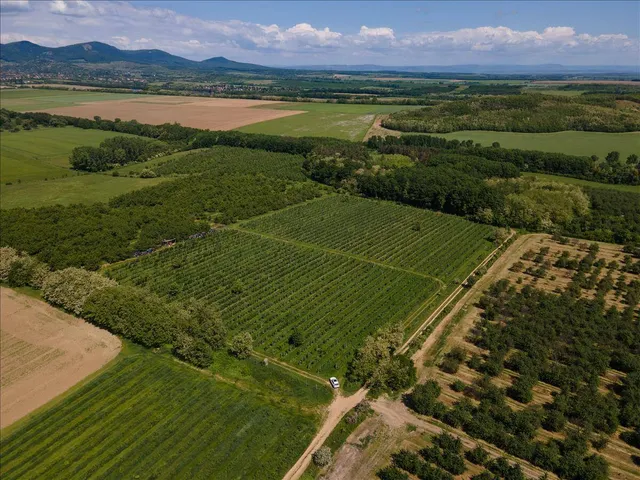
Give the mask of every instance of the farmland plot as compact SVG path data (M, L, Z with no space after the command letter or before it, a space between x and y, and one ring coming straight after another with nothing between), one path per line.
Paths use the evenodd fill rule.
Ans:
M488 239L494 230L490 227L473 223L454 216L440 214L416 208L346 196L333 196L243 223L243 228L341 251L436 277L446 282L464 279L473 269L493 248Z
M273 355L305 369L326 375L344 373L348 362L365 337L381 327L405 321L412 311L432 299L439 289L438 281L428 277L335 253L272 239L253 233L225 230L202 240L188 241L173 248L135 261L113 266L108 273L120 282L145 286L158 293L180 300L193 297L216 303L228 327L235 332L247 330L253 335L257 348L269 355ZM302 333L303 343L297 346L290 345L289 340L294 331Z
M127 357L62 401L36 416L21 428L3 437L0 443L1 464L0 473L3 479L48 478L82 479L131 478L143 479L178 478L272 479L281 477L304 449L315 431L314 415L294 408L266 400L264 395L232 386L159 355L143 352Z

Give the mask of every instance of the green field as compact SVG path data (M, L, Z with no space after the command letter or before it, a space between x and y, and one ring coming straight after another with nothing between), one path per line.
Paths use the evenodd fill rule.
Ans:
M279 212L244 222L242 228L323 247L329 249L359 256L422 274L434 276L445 282L461 281L493 248L489 238L493 231L491 227L467 221L457 217L406 206L348 196L332 196L321 200L304 204Z
M260 150L254 150L238 147L214 146L214 147L184 156L175 157L155 168L155 172L162 175L177 175L207 173L215 175L238 174L244 175L249 174L257 174L295 181L303 181L308 180L301 169L304 159L301 155L293 155L285 153L277 153Z
M120 282L144 286L162 295L170 295L175 299L200 298L217 304L228 327L236 332L247 330L253 335L257 349L302 368L325 375L343 375L354 351L361 345L365 337L385 325L401 323L424 302L435 294L440 287L436 280L423 276L315 248L305 247L247 232L227 229L201 240L187 241L168 250L109 268L109 274ZM304 339L303 344L297 347L289 344L289 338L295 330L301 331Z
M268 479L281 478L307 446L316 429L316 417L309 403L290 404L297 391L309 399L314 391L325 402L332 396L326 389L307 379L290 380L278 373L279 367L260 367L271 372L271 385L265 384L261 390L254 390L252 385L241 382L235 387L235 379L219 379L196 371L169 358L138 349L139 353L126 356L84 385L69 394L3 434L0 444L1 463L0 474L3 479L48 478L82 479L133 478L138 479L183 478ZM297 388L283 404L269 387L277 389L281 384Z
M160 183L167 179L159 178L146 179L123 177L115 177L105 174L84 174L65 178L46 181L28 182L10 185L0 185L0 204L3 209L22 207L27 208L49 206L58 204L67 205L80 203L87 204L101 202L105 202L114 197L135 190Z
M568 177L556 175L535 173L523 173L522 176L534 177L540 180L547 181L558 182L577 185L585 187L618 191L623 192L640 193L640 186L613 184L606 184Z
M250 331L258 350L310 371L325 375L343 375L350 360L365 338L383 326L401 323L411 332L438 301L438 296L465 277L494 247L488 239L494 229L455 217L390 203L343 196L333 196L315 200L247 221L201 240L184 242L169 250L111 267L107 273L120 282L146 287L159 294L182 300L192 296L217 304L227 325L234 331ZM288 339L296 331L300 332L304 340L301 346L291 346Z
M489 146L497 140L503 148L516 148L526 150L536 150L586 156L596 155L602 160L610 151L619 151L623 160L633 153L640 154L640 132L614 133L566 131L553 133L527 133L480 131L461 131L450 133L433 135L450 139L466 140L470 139L485 146Z
M18 89L12 90L4 89L0 89L0 107L15 111L36 111L53 108L73 106L81 103L114 100L132 99L136 97L147 97L147 95L140 94L112 93L106 93L86 91L53 90L45 89Z
M388 105L366 105L322 103L287 103L287 104L263 106L255 108L263 108L305 111L305 113L245 126L238 129L243 132L295 136L312 136L333 137L356 141L361 141L373 123L376 114L389 113L415 108L410 106Z
M68 160L71 151L77 146L97 146L104 140L112 137L126 135L116 132L111 132L99 130L86 130L72 127L62 128L41 128L27 131L11 132L0 132L0 182L4 183L8 182L40 180L58 178L73 175Z

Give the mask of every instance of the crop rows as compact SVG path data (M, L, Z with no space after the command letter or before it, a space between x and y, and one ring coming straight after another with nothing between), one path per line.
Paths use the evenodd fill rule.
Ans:
M302 171L303 156L270 152L237 147L215 146L209 149L174 159L157 168L156 172L162 175L179 174L190 174L210 172L217 175L230 174L261 174L266 176L295 181L303 181L307 179Z
M473 223L457 217L387 202L375 201L348 196L333 196L321 200L299 205L293 208L243 223L243 228L312 244L357 255L406 269L433 276L447 282L463 279L492 250L491 243L488 239L493 231L491 227Z
M123 360L58 404L39 414L17 431L3 437L0 444L2 463L0 472L3 479L63 478L68 479L173 478L241 478L264 479L281 478L307 445L315 430L313 419L287 408L266 402L255 394L233 387L191 370L168 359L150 354L141 354Z
M383 326L403 322L418 306L437 292L439 287L436 280L342 255L262 237L257 234L225 229L203 240L189 241L153 255L112 267L109 275L123 283L145 286L158 293L180 300L193 297L217 304L228 327L234 332L247 330L251 333L259 350L311 371L326 374L344 373L348 362L367 336ZM292 346L288 341L294 331L299 331L304 339L302 345Z

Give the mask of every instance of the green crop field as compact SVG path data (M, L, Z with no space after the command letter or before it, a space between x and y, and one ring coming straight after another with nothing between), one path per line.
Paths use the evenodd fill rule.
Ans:
M386 325L401 324L410 332L437 303L437 296L461 280L494 248L488 239L494 229L457 218L410 207L352 197L332 196L282 210L219 232L205 239L185 242L165 251L110 267L108 274L120 282L146 287L159 294L178 299L196 297L217 304L227 325L234 331L250 331L258 350L305 369L324 375L343 375L353 355L367 336ZM290 346L289 337L298 330L304 339L301 346Z
M274 135L284 135L297 137L306 136L332 137L355 141L362 140L375 119L375 114L358 114L310 111L305 113L268 121L256 123L239 128L238 130L247 133L258 133Z
M46 181L29 182L18 184L0 186L0 204L3 209L22 207L27 208L49 206L58 204L65 205L82 203L87 204L107 201L116 196L145 187L155 185L167 179L153 178L147 179L137 178L119 177L103 174L84 174L76 176Z
M71 152L77 146L97 146L104 140L112 137L126 135L116 132L110 132L98 130L87 130L71 127L63 128L42 128L26 131L0 133L0 179L2 183L10 182L39 180L57 178L72 175L68 159Z
M373 123L376 114L389 113L415 108L411 106L387 105L366 105L322 103L304 103L290 103L256 107L263 108L306 111L305 113L273 120L257 123L239 128L239 131L250 133L259 133L277 135L302 136L316 136L333 137L357 141L361 141Z
M242 228L297 241L313 244L329 249L344 252L423 274L434 276L445 282L460 281L494 248L488 239L494 230L490 227L466 221L458 217L391 203L348 196L332 196L318 201L302 204L292 208L242 223Z
M257 174L295 181L304 181L308 178L302 173L302 165L304 158L300 155L292 155L284 153L276 153L237 147L215 146L215 147L185 156L174 158L155 168L155 172L162 175L209 173L216 175L235 174Z
M586 132L568 131L552 133L527 133L480 131L461 131L450 133L433 135L450 139L466 140L470 139L485 146L489 146L494 142L499 142L502 147L544 151L587 156L596 155L602 160L610 151L618 151L623 159L633 153L640 154L640 132L618 133Z
M316 416L301 404L294 406L277 401L267 388L257 391L246 385L240 388L195 370L158 354L142 352L122 359L67 396L3 434L0 444L1 463L0 474L5 480L30 478L101 479L217 478L234 479L280 479L308 445L316 429ZM309 380L297 379L295 385L302 390L323 388ZM282 379L269 367L261 367L272 372L271 383L276 386ZM326 402L331 395L326 391L320 397Z
M534 177L540 180L572 184L580 186L600 189L613 190L623 192L640 193L640 186L616 184L607 184L568 177L556 175L533 173L523 173L523 176Z
M253 335L256 346L259 350L311 371L325 375L344 374L348 362L365 337L383 326L403 322L409 315L438 291L439 283L434 279L360 260L343 255L272 239L253 233L227 229L201 240L187 241L167 250L110 268L109 275L121 282L145 286L158 293L178 299L193 297L216 303L227 325L234 331L248 331ZM305 339L299 347L291 346L288 341L294 330L300 331Z
M0 89L0 107L15 111L37 111L47 109L60 107L73 106L81 103L114 100L132 99L136 97L147 97L147 95L137 94L92 92L84 90L80 91L37 89L18 89L12 90L4 89Z

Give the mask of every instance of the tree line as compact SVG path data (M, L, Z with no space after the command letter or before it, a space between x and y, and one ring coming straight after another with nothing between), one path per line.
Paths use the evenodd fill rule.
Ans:
M73 149L69 159L72 169L93 172L98 172L112 169L118 166L122 166L133 163L146 161L153 157L167 154L171 151L169 146L164 142L156 140L149 140L138 137L119 136L103 140L98 147L86 146L80 146Z

